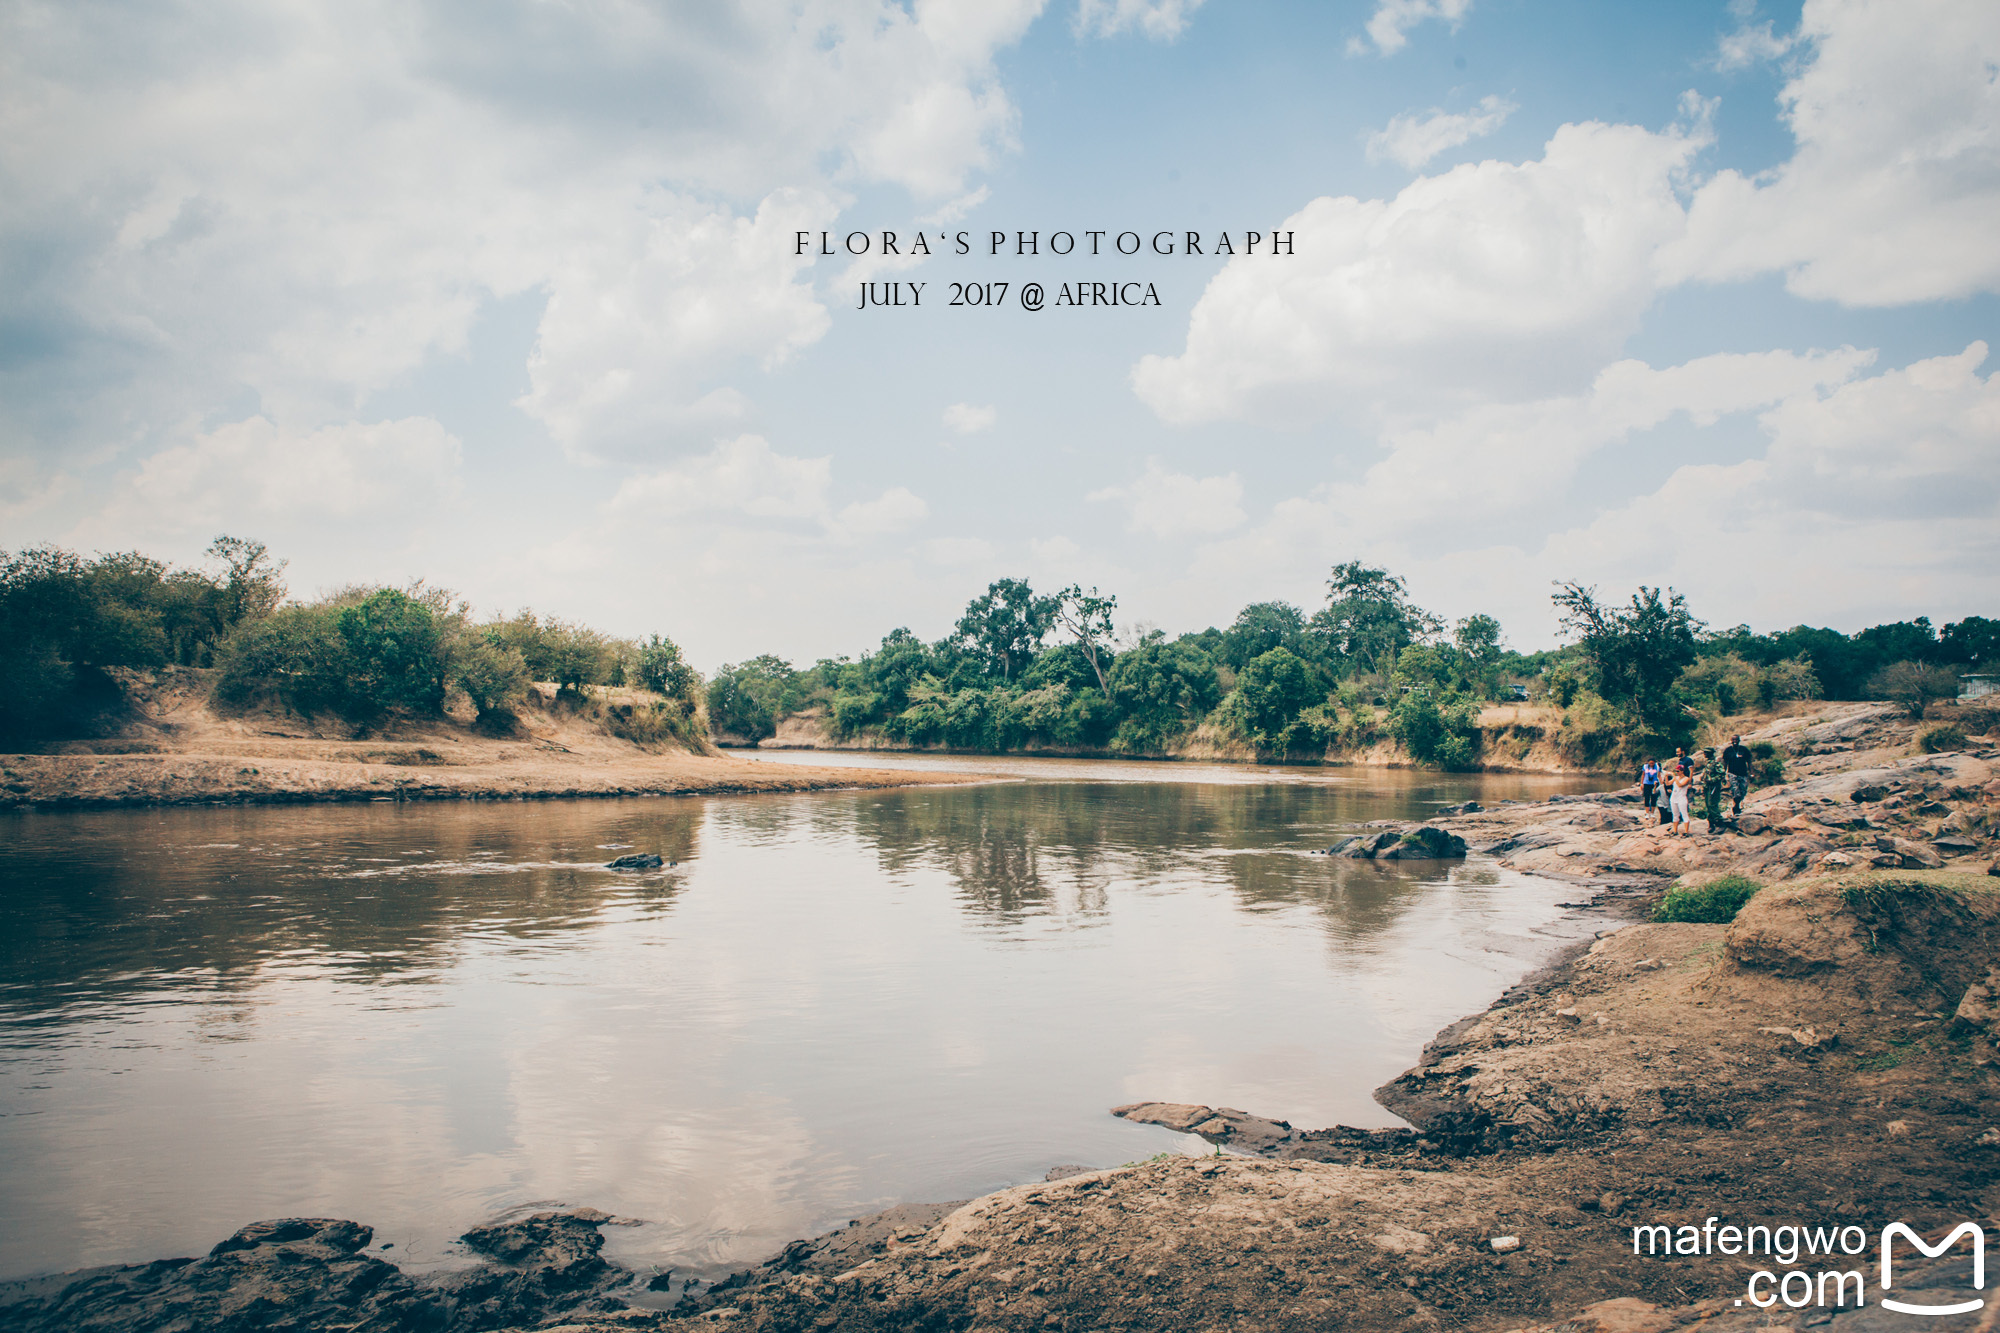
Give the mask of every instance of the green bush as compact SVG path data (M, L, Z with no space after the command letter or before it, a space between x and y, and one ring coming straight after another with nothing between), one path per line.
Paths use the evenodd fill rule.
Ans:
M1763 886L1756 881L1742 875L1728 874L1706 883L1695 885L1677 885L1669 890L1652 911L1651 920L1655 922L1684 922L1726 924L1733 921L1742 907Z
M1758 787L1776 785L1783 782L1786 769L1785 758L1773 742L1766 740L1752 741L1748 746L1752 756L1752 783Z
M1916 738L1921 749L1928 753L1964 750L1968 743L1966 733L1956 723L1939 723L1924 729Z
M1475 701L1451 694L1439 701L1426 692L1415 691L1400 700L1390 714L1390 729L1417 761L1454 771L1471 768L1477 757L1479 741L1478 719L1479 708Z

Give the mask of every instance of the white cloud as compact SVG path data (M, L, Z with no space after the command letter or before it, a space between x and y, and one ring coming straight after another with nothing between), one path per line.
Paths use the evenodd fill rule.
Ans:
M995 546L989 541L980 538L958 537L954 538L935 538L922 543L921 549L925 560L934 565L952 567L985 566L992 563L997 553Z
M299 433L258 416L197 435L191 442L157 451L117 482L109 502L80 526L75 537L85 544L128 544L142 536L169 540L182 534L209 534L226 523L284 530L316 520L336 519L378 525L429 513L458 490L462 443L429 417L336 425Z
M1429 493L1444 476L1464 499L1457 507L1460 529L1508 523L1564 503L1577 470L1595 453L1682 413L1698 426L1845 382L1875 359L1872 352L1844 349L1836 352L1716 354L1662 370L1631 359L1605 367L1585 394L1509 404L1484 404L1429 426L1392 428L1382 438L1390 453L1357 481L1330 484L1316 494L1323 508L1349 530L1378 537L1408 536L1436 522L1428 506L1404 504L1408 497Z
M8 418L50 453L137 419L171 423L248 396L270 417L303 429L352 418L359 403L436 357L461 353L475 317L495 297L548 294L526 405L576 454L613 456L709 436L746 409L756 373L820 336L827 321L783 232L830 223L854 187L885 182L929 200L966 195L967 178L1013 146L1016 115L992 59L1020 36L1045 0L811 0L757 0L716 10L626 5L407 8L376 0L165 2L135 14L59 5L0 19L0 248L43 258L0 277L0 301L47 335L65 400L87 406L81 423L18 406L34 385L10 384Z
M1378 0L1377 6L1366 27L1366 33L1379 53L1386 55L1402 49L1408 42L1407 31L1432 18L1446 21L1455 29L1471 7L1471 0ZM1361 54L1368 49L1360 37L1350 39L1347 49L1349 54Z
M1415 171L1440 153L1496 131L1519 106L1496 95L1490 95L1482 99L1472 111L1451 114L1435 108L1426 116L1404 115L1393 118L1385 128L1369 137L1365 153L1370 161L1393 160Z
M1410 183L1392 201L1317 198L1282 224L1295 232L1295 255L1235 258L1217 274L1194 307L1181 356L1145 356L1132 372L1135 391L1163 419L1178 425L1233 416L1310 417L1334 408L1371 414L1414 402L1430 412L1495 396L1573 387L1612 357L1656 294L1655 256L1686 224L1674 185L1708 132L1701 123L1660 133L1596 123L1560 127L1537 162L1469 164Z
M947 428L961 435L972 434L992 428L997 422L998 415L997 408L992 405L975 405L967 403L957 403L946 407L943 416L943 421Z
M904 487L897 486L888 490L874 500L851 504L841 509L835 518L833 528L843 535L859 537L894 533L906 530L929 515L927 502Z
M826 514L831 480L831 458L798 458L777 453L762 437L747 435L718 444L710 453L625 480L608 506L613 512L671 517L696 516L711 518L732 513L763 519L813 519Z
M2000 4L1925 0L1890 6L1849 0L1809 0L1798 35L1811 52L1811 60L1788 82L1779 97L1798 147L1792 159L1762 178L1721 171L1692 200L1687 240L1662 257L1669 278L1731 281L1780 270L1793 294L1851 305L1890 305L2000 291L2000 249L1992 242L2000 195Z
M1518 644L1545 641L1555 628L1547 597L1551 580L1574 578L1615 591L1666 583L1691 593L1697 613L1717 624L1748 622L1767 628L1804 622L1856 627L1924 607L1943 617L1977 613L2000 595L2000 381L1978 374L1987 346L1976 342L1962 352L1867 376L1868 352L1721 354L1658 370L1630 361L1607 367L1586 394L1522 404L1486 406L1421 431L1391 432L1389 456L1357 482L1331 482L1284 501L1246 532L1199 546L1190 562L1206 576L1261 588L1272 570L1323 567L1341 559L1365 558L1409 575L1417 597L1456 617L1480 609L1500 617ZM1684 464L1651 490L1601 506L1580 504L1571 488L1589 460L1680 413L1699 431L1727 416L1759 410L1765 449L1734 462ZM1421 499L1450 477L1449 522Z
M1128 486L1107 488L1089 494L1090 501L1117 501L1127 505L1129 530L1163 538L1216 535L1241 525L1245 517L1241 504L1244 488L1236 473L1201 478L1165 470L1156 459L1149 459L1144 474Z
M1203 0L1079 0L1074 29L1081 35L1111 37L1135 30L1154 40L1172 41L1183 33Z
M1623 577L1714 589L1711 620L1791 625L1803 618L1858 625L1875 618L1904 618L1920 605L1948 618L1975 612L2000 594L2000 383L1976 373L1988 350L1977 342L1958 355L1931 359L1840 386L1828 394L1795 396L1760 418L1771 439L1766 456L1737 463L1683 467L1658 490L1596 517L1589 525L1551 537L1545 557L1551 563ZM1632 533L1672 533L1674 539L1651 551L1634 551Z
M1751 24L1746 18L1738 27L1720 38L1714 63L1717 69L1725 72L1776 59L1790 51L1795 44L1795 37L1778 37L1773 30L1773 24L1768 20L1760 24Z

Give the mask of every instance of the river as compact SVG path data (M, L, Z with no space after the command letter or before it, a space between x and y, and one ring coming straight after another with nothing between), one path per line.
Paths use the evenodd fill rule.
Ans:
M1045 760L969 761L869 757L854 762L984 768L1002 778L989 785L702 799L253 807L0 815L0 1277L200 1252L247 1221L284 1215L343 1216L375 1226L378 1252L412 1269L463 1262L451 1239L474 1223L533 1205L590 1205L644 1224L609 1230L609 1251L630 1265L711 1276L764 1258L788 1241L895 1202L962 1198L1040 1177L1053 1164L1113 1165L1202 1144L1107 1115L1120 1102L1172 1099L1238 1107L1305 1125L1395 1123L1369 1097L1450 1020L1484 1005L1555 945L1596 925L1559 907L1575 890L1482 861L1377 865L1309 854L1367 819L1421 817L1445 802L1537 797L1592 785L1580 779ZM655 873L613 874L601 863L627 850L658 852L676 864Z

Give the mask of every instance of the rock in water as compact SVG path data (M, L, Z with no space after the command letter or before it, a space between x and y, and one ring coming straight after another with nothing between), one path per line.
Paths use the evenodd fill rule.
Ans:
M1378 854L1377 859L1388 860L1454 859L1465 857L1467 848L1464 839L1442 828L1432 825L1422 825L1401 835L1395 844Z
M441 1329L449 1316L445 1303L390 1264L360 1253L372 1236L372 1229L346 1220L294 1218L253 1223L216 1245L207 1257L105 1267L6 1284L0 1288L0 1327L24 1331L90 1329L113 1333L175 1327L218 1333L332 1328Z
M283 1219L253 1223L215 1246L207 1257L105 1267L0 1284L0 1328L19 1333L144 1333L166 1329L197 1329L209 1333L292 1333L342 1328L387 1333L532 1327L574 1314L612 1314L628 1308L609 1293L633 1277L601 1259L598 1229L610 1216L586 1209L570 1214L544 1213L467 1232L465 1243L493 1260L474 1268L413 1278L392 1265L361 1252L373 1235L370 1227L338 1219Z
M656 854L646 854L634 853L621 856L607 863L607 868L615 870L642 870L662 868L665 863L662 857Z

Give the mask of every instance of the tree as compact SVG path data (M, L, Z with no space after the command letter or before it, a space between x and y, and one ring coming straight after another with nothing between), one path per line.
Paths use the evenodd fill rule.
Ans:
M707 688L707 702L712 726L718 731L739 735L755 742L775 734L777 719L791 711L796 674L788 661L766 653L738 665L723 665Z
M1198 724L1221 700L1214 660L1193 644L1154 638L1120 655L1110 672L1111 696L1126 716L1119 735L1140 748L1152 748Z
M1298 606L1281 601L1250 604L1240 611L1228 630L1223 632L1220 659L1234 670L1241 670L1247 663L1280 645L1299 653L1308 623L1304 613Z
M1104 659L1109 655L1109 645L1114 631L1113 616L1117 603L1116 596L1103 597L1094 586L1087 594L1074 584L1055 596L1054 624L1070 632L1095 674L1101 691L1109 695Z
M1977 616L1971 616L1945 626L1940 641L1941 654L1945 661L1974 671L1991 670L2000 659L2000 621Z
M1327 605L1312 617L1311 626L1337 658L1380 675L1387 675L1398 653L1412 643L1433 636L1442 629L1440 620L1411 602L1404 579L1353 560L1332 568Z
M1955 696L1958 688L1958 673L1953 669L1905 659L1891 664L1874 674L1868 682L1868 690L1873 697L1895 702L1905 708L1915 720L1922 720L1930 704L1936 700Z
M1035 596L1026 580L1003 579L990 584L986 593L970 602L955 628L958 642L981 662L986 671L1008 681L1030 661L1056 622L1060 598Z
M1607 606L1596 601L1595 590L1566 580L1552 599L1561 611L1560 627L1576 637L1595 666L1599 693L1610 702L1625 706L1636 721L1662 736L1680 736L1691 724L1672 697L1673 687L1682 670L1696 658L1696 634L1703 626L1688 613L1684 597L1673 590L1640 587L1627 607Z
M633 674L640 685L670 698L690 695L699 681L698 675L682 658L678 646L671 640L656 634L638 648Z
M1312 666L1282 646L1266 653L1248 663L1238 678L1237 693L1241 717L1251 739L1276 748L1279 739L1303 711L1326 700L1326 686Z
M1467 685L1482 695L1490 695L1494 688L1493 676L1503 653L1501 624L1493 617L1480 612L1460 620L1454 631L1453 642L1460 655L1462 677Z
M348 652L349 695L363 714L398 706L421 712L437 712L445 698L446 659L441 628L429 605L401 591L381 587L358 604L341 608L334 621Z
M286 591L281 575L288 562L272 562L263 543L219 534L207 549L206 556L224 564L226 572L222 586L220 616L222 630L227 631L242 623L269 615L283 601Z

